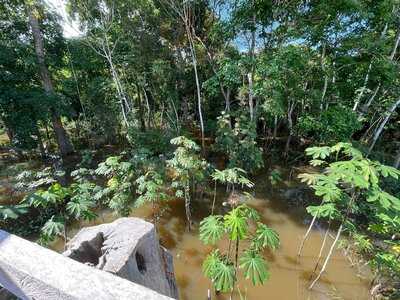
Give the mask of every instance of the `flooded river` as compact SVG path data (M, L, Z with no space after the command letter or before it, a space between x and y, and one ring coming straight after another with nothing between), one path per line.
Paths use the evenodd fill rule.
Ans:
M263 221L279 233L281 244L280 248L272 253L266 251L265 256L269 262L270 280L263 286L253 287L249 281L240 281L239 285L243 295L247 295L246 299L287 300L316 300L329 299L362 300L368 299L368 276L358 274L356 267L351 267L342 250L336 250L328 266L326 273L312 291L308 291L309 278L314 266L323 238L323 232L319 230L313 231L304 248L301 259L297 260L297 252L301 239L307 228L302 210L288 206L278 192L273 192L265 188L261 188L255 192L255 198L247 203L259 211L263 217ZM192 232L187 232L183 201L170 201L168 207L159 221L158 227L161 243L170 250L174 257L175 273L180 293L180 300L207 300L207 290L211 287L210 283L202 274L201 267L203 259L212 248L202 244L198 238L197 225ZM112 221L117 218L111 211L103 210L95 222L75 224L69 229L68 235L72 237L81 227ZM201 202L193 203L193 214L196 225L204 217L208 215L210 210L210 199L205 199ZM144 218L150 220L152 215L150 207L143 207L133 211L131 215ZM59 241L52 245L53 249L61 251L63 247L63 242ZM228 299L228 297L213 295L213 299ZM239 295L234 294L233 299L240 299ZM221 196L218 201L223 202L225 197ZM227 244L221 243L219 247L227 247ZM218 203L218 207L222 208L221 203Z

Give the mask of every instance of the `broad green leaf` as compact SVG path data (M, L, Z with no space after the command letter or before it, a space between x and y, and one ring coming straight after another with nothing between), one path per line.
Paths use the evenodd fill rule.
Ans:
M246 236L248 227L246 218L244 215L242 209L243 209L242 205L231 210L228 214L224 216L224 224L231 240L241 240L245 238Z
M44 225L42 228L42 233L46 236L51 237L55 237L56 235L60 235L63 233L64 229L64 218L59 216L52 216Z
M305 173L301 173L303 174L300 174L296 177L300 178L300 181L303 182L304 182L309 185L313 185L317 183L318 178L319 174Z
M400 210L400 199L397 198L393 196L388 193L381 190L373 189L369 194L367 198L368 203L369 202L374 202L378 201L383 208L386 209L392 207L398 210Z
M254 239L253 240L255 245L261 248L263 248L267 247L271 249L277 249L280 243L278 233L274 230L262 223L257 223L257 228Z
M6 220L7 219L17 219L19 216L28 212L28 205L26 204L21 204L17 205L0 205L0 219Z
M333 217L336 213L337 211L334 204L332 203L328 203L317 206L309 206L306 208L307 212L314 216L327 218L325 217Z
M253 285L263 284L269 277L269 273L267 269L267 265L265 260L258 252L251 250L246 250L240 258L240 268L244 270L244 275L246 279L250 279Z
M200 222L200 240L205 244L213 244L213 245L220 240L225 230L223 221L222 216L216 216L212 215L207 217Z
M234 286L235 280L236 282L235 275L235 269L233 263L229 261L227 263L223 260L219 260L216 266L215 267L212 278L214 286L217 291L226 292L228 292L232 290Z
M330 147L326 146L324 147L311 147L306 149L306 153L308 156L312 156L313 159L319 159L317 158L323 159L327 158L330 155L331 151Z
M326 162L322 160L316 159L314 159L310 161L310 164L313 166L320 166L326 164Z
M212 280L213 280L215 272L221 260L219 250L215 250L208 254L207 256L203 263L202 268L204 275L208 278Z
M300 178L301 182L306 183L308 185L312 185L316 184L316 183L318 179L318 175L320 174L304 173L303 173L298 175L298 178Z
M400 177L400 170L397 169L393 167L379 164L378 169L379 167L380 172L384 178L389 176L394 178L397 179Z

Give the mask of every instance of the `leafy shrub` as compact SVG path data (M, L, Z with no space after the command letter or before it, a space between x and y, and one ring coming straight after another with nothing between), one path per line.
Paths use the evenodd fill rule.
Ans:
M171 151L170 139L172 138L171 133L165 130L159 129L149 129L145 131L142 131L136 128L130 128L128 131L128 140L131 145L136 149L145 149L152 155L156 155L165 154Z
M259 214L252 208L244 204L232 208L231 211L224 215L211 215L205 218L200 224L200 240L205 244L216 245L224 236L229 240L229 244L235 245L235 250L231 251L231 246L225 254L218 248L213 250L206 258L203 263L203 272L212 282L217 291L228 292L233 290L238 280L238 269L243 270L244 277L252 282L253 285L263 284L269 277L267 263L262 254L264 249L269 248L273 250L279 246L279 236L274 230L261 223ZM242 240L250 241L249 245L240 251L239 245Z
M299 118L296 128L299 134L315 138L318 142L325 143L329 143L341 141L349 141L354 133L361 128L361 124L356 114L351 109L341 106L332 106L327 110L322 112L319 117L315 117L308 115Z
M390 177L396 180L400 179L400 171L394 168L369 159L364 157L361 152L348 143L339 143L333 146L313 147L306 149L306 154L312 157L310 164L315 167L319 166L324 168L321 172L300 174L301 180L309 185L322 200L320 205L307 207L307 211L315 218L327 219L330 223L333 219L341 223L337 235L339 237L342 227L353 239L353 243L357 251L366 258L377 276L384 276L398 282L399 278L400 263L398 259L400 252L400 241L394 238L400 230L400 199L383 190L382 180ZM372 243L373 240L380 240L380 243Z
M257 134L255 124L249 120L249 116L242 114L238 114L235 118L234 127L231 126L231 116L223 111L222 114L218 119L218 126L215 146L216 150L227 154L229 161L229 167L237 167L245 170L251 173L263 167L262 151L257 145L256 140Z
M167 161L167 165L174 172L171 186L176 190L176 196L185 199L185 205L186 215L189 227L189 230L191 227L191 193L191 187L196 187L198 183L202 182L205 178L205 171L208 166L207 162L199 156L200 147L193 141L183 136L179 136L171 140L171 144L177 146L172 158Z

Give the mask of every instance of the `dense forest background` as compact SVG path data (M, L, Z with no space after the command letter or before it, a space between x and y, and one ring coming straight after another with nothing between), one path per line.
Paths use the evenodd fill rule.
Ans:
M252 186L244 176L255 176L261 172L269 172L271 180L279 181L280 173L269 169L272 160L290 166L307 163L306 147L316 168L328 167L318 178L302 177L322 198L322 210L307 209L315 217L338 221L349 232L353 232L361 253L372 261L377 277L398 278L400 272L399 219L400 204L398 183L400 159L400 79L399 75L400 5L399 0L306 0L69 0L65 3L70 21L61 19L47 3L35 0L3 0L0 4L0 117L1 151L12 153L19 159L36 158L47 164L57 161L64 165L79 158L65 178L56 174L60 169L46 169L39 174L21 174L18 181L30 180L30 192L45 187L50 189L31 195L25 202L35 209L42 208L35 228L45 225L45 238L62 233L70 218L95 218L92 200L107 205L122 215L128 214L133 194L142 202L153 202L169 197L161 187L172 181L171 188L179 191L175 195L185 199L188 222L190 228L190 200L202 193L200 183L208 180L208 161L217 166L229 168L233 173L215 173L211 180L234 191L235 186ZM26 212L26 206L0 206L0 216L15 219ZM63 23L73 21L80 26L79 36L63 37ZM110 155L94 172L91 164L95 152L101 150ZM106 189L99 188L98 181L88 180L96 175L108 179ZM329 164L328 157L348 165ZM386 241L384 245L371 243L374 238ZM386 228L370 228L367 224L380 224ZM394 281L391 292L399 288L399 282ZM325 190L317 189L324 184Z
M399 10L397 1L191 1L182 3L178 1L68 1L68 11L81 25L82 35L67 39L62 36L61 20L44 4L16 1L3 1L1 5L1 91L1 115L2 127L14 147L23 150L41 149L42 153L56 150L55 141L63 155L72 151L72 144L76 149L109 143L128 142L133 145L158 138L159 144L149 147L160 154L169 137L188 131L205 142L216 139L227 146L226 135L231 129L237 139L247 139L241 146L248 147L250 157L243 158L239 152L236 159L249 161L251 169L257 165L258 146L264 146L271 140L285 141L284 156L297 145L329 143L352 140L372 155L391 165L399 166L398 79Z

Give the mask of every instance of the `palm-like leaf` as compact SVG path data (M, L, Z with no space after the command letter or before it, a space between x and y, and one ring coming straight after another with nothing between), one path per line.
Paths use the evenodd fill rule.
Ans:
M258 223L258 224L255 236L253 242L256 246L258 248L263 248L268 247L271 249L275 250L279 245L280 244L279 237L278 233L274 230L262 223Z
M86 212L90 210L90 208L94 206L94 203L89 200L89 199L84 197L80 195L73 197L69 203L67 204L66 209L70 215L74 216L77 219L81 218L85 213Z
M248 218L256 222L260 220L260 216L256 209L253 208L246 205L242 205L243 207L244 212L247 218Z
M250 279L252 281L253 285L262 284L269 278L269 274L266 262L262 256L258 252L251 250L247 250L240 259L240 266L244 271L244 275L246 279Z
M200 240L205 244L213 244L213 245L219 240L220 240L225 230L224 229L224 224L222 221L222 216L218 216L212 215L208 217L207 217L200 222Z
M64 219L65 218L52 216L44 225L42 228L42 232L45 236L49 237L53 237L57 235L60 235L64 230Z
M235 281L235 269L233 263L229 261L219 260L215 268L213 276L213 281L215 288L217 291L226 292L230 291L233 289Z
M3 220L10 219L16 219L21 215L27 213L28 209L28 205L24 204L20 204L22 205L4 205L6 206L0 205L0 219L5 219Z
M324 159L328 157L330 155L331 151L330 147L326 146L322 147L311 147L306 149L306 154L310 156L312 156L313 159L317 159L319 158Z
M203 272L207 278L213 280L214 274L217 267L221 260L219 251L218 249L213 251L212 251L206 258L204 261L202 266Z
M243 206L238 206L230 211L227 215L224 216L224 224L226 228L229 233L229 238L232 240L241 240L245 238L247 233L247 220L243 213Z
M317 206L309 206L306 208L307 212L311 214L312 216L316 216L317 218L321 218L332 217L338 214L335 206L333 203L328 203Z

